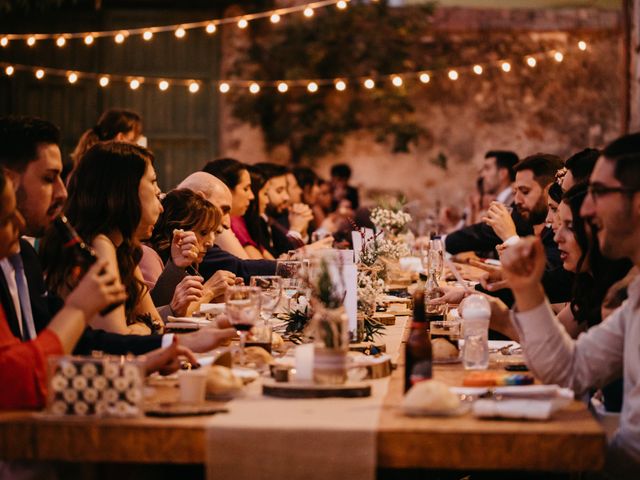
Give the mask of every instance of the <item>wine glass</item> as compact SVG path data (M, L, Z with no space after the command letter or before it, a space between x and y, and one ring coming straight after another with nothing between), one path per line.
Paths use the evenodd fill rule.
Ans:
M240 338L241 360L241 365L245 365L245 349L246 337L249 331L255 324L260 315L261 296L261 292L260 288L248 286L231 286L226 289L225 300L226 312L230 322L236 329Z
M303 261L282 260L278 260L276 264L276 276L280 276L282 279L282 289L290 304L291 300L302 288L303 281L302 277Z
M261 315L265 323L267 323L271 317L280 300L282 293L282 277L274 275L275 276L251 276L250 281L250 286L259 288L261 291Z

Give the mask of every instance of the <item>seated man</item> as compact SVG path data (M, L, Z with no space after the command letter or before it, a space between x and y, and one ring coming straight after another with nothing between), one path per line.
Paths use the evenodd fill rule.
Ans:
M529 237L506 249L502 257L504 274L515 296L517 310L514 315L514 324L519 333L528 365L540 380L572 388L578 396L595 387L602 387L619 376L624 376L624 398L619 428L609 446L605 471L613 478L636 478L640 468L640 359L640 280L636 279L629 287L629 299L602 323L592 328L573 341L555 317L549 306L540 282L545 266L545 253L538 238ZM640 266L640 133L622 137L607 146L590 176L589 192L581 208L581 215L589 221L594 230L602 253L611 259L630 258L636 266Z

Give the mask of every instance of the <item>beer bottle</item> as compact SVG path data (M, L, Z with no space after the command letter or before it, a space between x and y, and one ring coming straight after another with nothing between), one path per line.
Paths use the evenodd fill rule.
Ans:
M405 353L405 379L404 392L408 391L413 385L421 381L427 380L432 378L432 365L433 361L432 348L425 308L425 294L419 288L414 295L413 319L410 334L406 344Z

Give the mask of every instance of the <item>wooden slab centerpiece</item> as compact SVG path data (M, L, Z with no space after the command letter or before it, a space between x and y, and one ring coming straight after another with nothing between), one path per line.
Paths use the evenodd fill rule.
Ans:
M329 398L333 397L348 398L356 398L369 397L371 394L371 385L364 383L353 383L349 382L339 385L324 385L312 383L294 382L278 382L266 379L263 383L263 395L281 398L295 398L299 399L310 398Z

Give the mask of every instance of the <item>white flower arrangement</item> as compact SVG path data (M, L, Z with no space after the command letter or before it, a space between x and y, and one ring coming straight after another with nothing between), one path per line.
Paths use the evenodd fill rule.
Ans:
M380 206L378 206L371 211L370 218L373 224L380 230L390 231L396 233L401 232L412 219L411 215L400 208L396 209L385 208Z
M383 257L387 258L391 260L397 260L403 257L410 255L410 251L407 245L403 242L390 239L378 239L377 242L377 255Z

